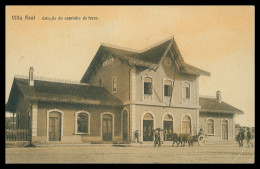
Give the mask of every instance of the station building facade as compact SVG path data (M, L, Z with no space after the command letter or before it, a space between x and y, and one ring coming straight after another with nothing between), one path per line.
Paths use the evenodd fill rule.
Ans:
M153 141L153 129L159 128L163 130L162 135L163 141L169 141L168 133L189 133L196 135L202 127L209 140L234 140L235 135L234 117L244 112L222 101L220 92L216 92L216 97L212 98L199 97L199 76L210 76L210 73L190 65L185 62L173 37L142 51L131 50L109 45L101 45L88 68L79 83L66 82L34 77L33 72L33 68L30 68L29 77L15 77L13 83L8 102L6 106L6 110L17 114L17 127L30 129L33 143L100 143L123 142L130 143L135 141L134 132L138 130L139 138L142 143Z

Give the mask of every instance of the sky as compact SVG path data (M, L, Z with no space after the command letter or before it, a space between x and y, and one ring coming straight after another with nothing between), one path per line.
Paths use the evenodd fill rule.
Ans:
M30 66L34 67L34 75L54 78L67 79L79 81L87 69L102 42L103 43L139 50L146 48L163 40L168 39L173 36L184 59L187 63L211 73L210 77L201 76L199 82L199 89L200 95L215 96L217 89L221 91L223 101L243 111L245 115L238 115L235 120L236 123L252 127L255 120L255 6L6 6L6 103L8 99L14 76L16 74L28 75ZM81 20L65 20L66 17L81 17ZM96 20L83 20L84 15L86 17L96 17ZM35 20L25 20L26 16L35 17ZM56 17L56 20L45 20L52 17ZM22 21L16 19L22 17ZM64 18L61 20L57 19L60 17Z

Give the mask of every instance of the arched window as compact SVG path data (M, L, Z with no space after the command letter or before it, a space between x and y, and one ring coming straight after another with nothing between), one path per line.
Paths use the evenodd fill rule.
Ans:
M153 78L148 76L147 74L146 76L142 77L143 81L142 79L143 83L143 99L153 100L152 99L153 91Z
M213 134L215 134L214 131L214 120L212 119L208 119L207 122L207 134L215 135Z
M144 80L144 94L147 95L152 95L152 78L149 77L145 77Z
M191 120L189 116L187 115L185 115L182 119L182 133L186 134L191 133Z
M164 96L170 97L172 94L172 81L170 80L164 80Z
M87 134L91 132L89 132L90 130L90 114L86 112L82 111L81 112L77 112L76 115L75 120L76 118L76 124L75 129L76 129L75 133L78 134Z
M183 87L182 85L183 90L182 88L183 93L182 91L183 95L182 93L183 100L183 103L190 103L190 83L188 82L183 82Z

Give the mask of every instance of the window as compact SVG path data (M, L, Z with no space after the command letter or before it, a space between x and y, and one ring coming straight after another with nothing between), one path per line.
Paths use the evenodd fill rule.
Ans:
M117 91L117 78L113 78L112 81L112 93L116 93Z
M80 113L76 113L76 118L77 120L76 125L77 123L76 128L76 132L77 134L82 133L80 134L85 133L89 133L89 114L85 112L78 112Z
M146 76L142 76L142 99L147 100L152 100L153 94L153 78L148 75L144 75Z
M186 134L191 133L191 120L189 116L187 115L185 115L182 120L182 133Z
M214 134L214 120L212 119L208 119L207 122L207 134L215 135Z
M170 80L164 80L164 96L171 96L172 94L172 81Z
M190 103L190 83L188 82L183 82L183 103Z
M102 84L102 79L99 79L99 85L101 88Z
M145 77L144 82L144 94L148 95L152 95L152 78L148 77Z
M183 89L184 87L184 98L189 99L190 97L190 84L188 82L184 82Z

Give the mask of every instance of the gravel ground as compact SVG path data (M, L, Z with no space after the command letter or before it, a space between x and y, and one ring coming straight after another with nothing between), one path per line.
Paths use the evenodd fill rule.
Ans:
M254 147L247 148L243 147L238 147L237 143L233 142L229 143L223 143L208 144L203 147L198 147L197 143L192 147L184 146L186 147L171 147L171 145L167 144L155 148L151 145L133 145L130 147L116 147L104 145L96 146L76 146L42 147L20 147L6 148L6 163L254 163L255 151Z

